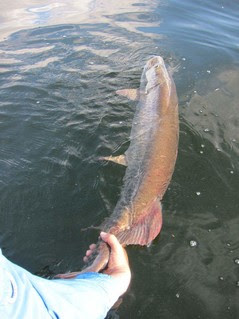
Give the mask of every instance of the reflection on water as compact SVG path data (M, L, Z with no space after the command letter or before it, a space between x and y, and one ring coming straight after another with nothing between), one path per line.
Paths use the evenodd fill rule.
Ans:
M137 88L144 63L152 55L162 55L169 64L178 71L174 73L180 104L180 140L178 160L172 182L164 199L164 225L160 236L148 248L132 247L128 249L133 275L132 284L117 312L110 314L112 318L227 318L237 318L239 314L238 301L239 268L236 261L239 257L239 227L237 190L239 182L238 165L238 97L239 74L238 61L238 4L234 1L139 1L68 1L52 2L28 2L1 4L0 27L0 128L1 134L0 173L1 200L0 209L0 235L1 245L6 255L28 269L44 276L82 267L82 257L87 246L97 238L97 231L80 231L91 225L97 225L111 213L118 199L125 170L111 163L103 163L97 160L100 156L119 155L127 149L135 104L115 95L115 90L127 87Z
M139 4L133 0L124 0L118 1L110 0L106 1L98 0L83 0L79 1L75 0L68 0L49 3L49 1L40 1L40 3L33 3L29 0L25 1L23 0L21 3L11 4L2 3L0 6L1 10L0 18L1 26L1 35L0 39L3 39L15 31L31 28L43 26L67 24L92 23L106 23L113 24L131 31L138 32L138 27L152 27L153 23L148 14L156 5L158 1L141 0ZM139 16L141 12L143 16Z

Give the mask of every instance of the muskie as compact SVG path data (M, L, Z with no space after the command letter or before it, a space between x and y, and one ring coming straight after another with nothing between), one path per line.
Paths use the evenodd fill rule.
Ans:
M171 179L173 173L177 155L179 130L178 115L178 103L176 90L174 82L164 63L163 59L159 56L155 56L147 62L142 73L140 90L120 90L117 93L139 101L133 121L131 136L131 142L129 147L125 154L118 157L108 157L108 159L127 166L124 181L124 186L119 200L112 214L100 227L103 231L111 233L115 235L123 246L130 245L148 245L160 232L162 225L162 212L161 201ZM84 271L101 271L107 264L109 256L109 248L104 242L100 241L96 250L96 254L91 263ZM72 273L71 276L77 273Z

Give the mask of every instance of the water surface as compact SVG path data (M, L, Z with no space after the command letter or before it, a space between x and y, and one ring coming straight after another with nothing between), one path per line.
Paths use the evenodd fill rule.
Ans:
M19 4L1 4L0 25L0 187L1 193L0 216L0 242L6 257L35 273L44 276L81 268L83 264L82 259L87 246L98 238L95 230L81 230L92 225L99 225L112 211L119 197L125 169L110 163L102 163L97 159L101 156L122 154L128 148L131 125L136 104L114 94L117 89L138 87L143 66L152 55L162 55L168 64L177 70L174 75L179 98L180 120L180 139L178 159L172 181L163 201L164 223L160 236L148 248L128 247L133 276L131 286L119 309L108 317L117 318L160 318L165 319L184 318L237 318L239 314L239 266L236 261L239 256L239 204L237 191L239 183L239 114L238 109L239 87L239 4L235 1L195 1L191 0L139 1L67 1L61 2L23 1Z

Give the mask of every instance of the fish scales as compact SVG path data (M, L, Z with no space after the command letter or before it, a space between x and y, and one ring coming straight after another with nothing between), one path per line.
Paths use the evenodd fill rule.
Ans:
M150 102L150 96L146 96L141 84L141 99L137 106L136 113L134 117L131 132L130 141L131 141L129 149L126 152L126 160L128 165L124 179L124 186L122 194L120 199L114 211L113 216L119 212L123 206L130 206L133 201L134 197L135 197L144 177L145 166L147 165L148 160L152 145L152 136L154 136L156 132L157 124L156 126L157 120L159 116L157 106L157 100L158 96ZM144 70L142 78L146 77L145 76L145 70ZM159 95L158 91L154 94ZM141 83L143 81L141 78Z
M149 88L149 92L145 95L141 84L141 98L136 115L134 118L131 135L132 136L130 147L126 153L128 165L124 180L124 187L120 198L111 217L109 218L108 223L104 230L110 231L111 224L119 219L119 215L126 214L130 214L132 220L135 214L139 214L139 210L142 210L143 206L147 206L148 202L157 197L162 198L165 192L172 175L175 163L177 153L178 135L178 118L176 88L163 63L164 68L160 75L160 79L166 79ZM144 78L147 68L146 64L142 78ZM123 213L125 207L129 208ZM158 102L163 99L163 104ZM170 102L174 102L170 105L171 109L169 107Z
M174 82L165 65L162 57L154 57L147 62L142 75L139 95L140 99L133 121L130 146L126 153L126 157L128 165L124 179L124 186L119 200L112 214L102 225L102 230L115 234L122 245L136 244L145 245L149 244L159 233L162 225L162 215L160 202L167 188L173 173L177 155L179 127L178 120L178 103L176 90ZM100 256L100 249L98 252L98 259L93 262L91 269L100 269L104 263L100 264L99 261L106 261L108 257L105 252Z
M164 63L163 59L159 56L155 56L148 61L145 66L141 78L141 83L139 91L135 96L139 96L139 101L133 121L129 148L126 152L126 161L128 165L124 179L124 184L120 198L112 214L100 227L103 230L114 234L123 246L132 244L147 245L159 234L162 224L162 218L161 201L171 179L173 173L177 155L179 127L178 118L178 105L176 89L174 82ZM106 266L109 258L109 247L100 240L87 268L82 271L100 271ZM78 272L61 276L67 278L75 276Z

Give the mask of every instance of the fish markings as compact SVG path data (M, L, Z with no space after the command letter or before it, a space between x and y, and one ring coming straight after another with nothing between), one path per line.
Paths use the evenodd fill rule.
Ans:
M117 157L107 157L107 159L123 165L127 165L124 182L120 198L111 216L106 219L100 227L101 230L114 234L123 246L132 245L148 245L160 232L162 225L162 212L161 201L166 191L171 179L174 169L177 155L179 130L178 111L178 102L176 88L173 79L164 62L162 57L158 56L154 56L145 65L141 78L141 84L139 90L129 89L116 91L119 94L134 100L139 100L133 121L130 141L130 145L125 154ZM100 271L106 267L109 257L109 248L103 241L99 241L96 251L89 265L82 271ZM79 273L70 273L71 277Z

